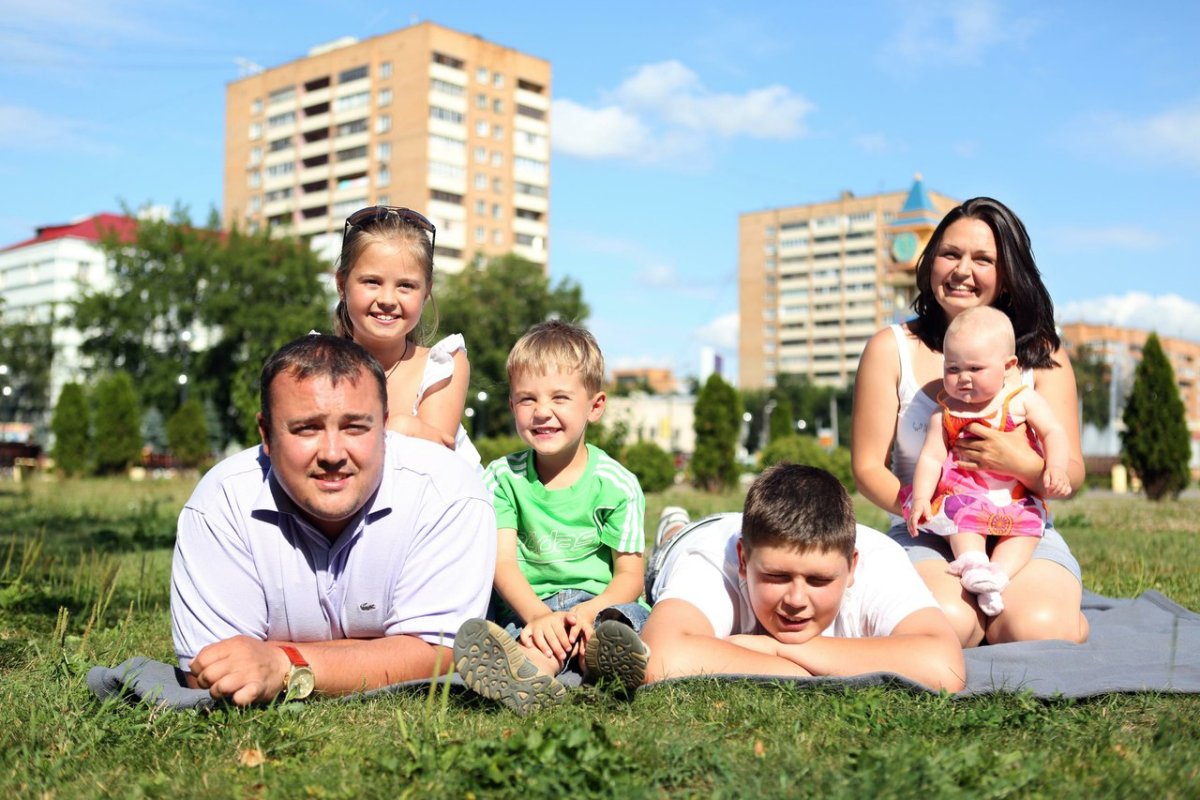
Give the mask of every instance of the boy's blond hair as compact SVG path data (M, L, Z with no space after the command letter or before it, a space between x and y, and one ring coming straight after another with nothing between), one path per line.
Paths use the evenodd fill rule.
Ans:
M509 354L506 366L509 382L513 382L515 377L523 375L546 375L572 371L578 375L585 389L591 393L597 393L602 389L604 378L604 363L603 356L593 336L582 327L558 320L552 320L534 325L515 344Z
M960 335L978 339L983 338L1003 346L1006 354L1015 354L1016 349L1014 328L1010 319L1005 313L991 306L979 306L967 309L956 315L947 328L945 336Z

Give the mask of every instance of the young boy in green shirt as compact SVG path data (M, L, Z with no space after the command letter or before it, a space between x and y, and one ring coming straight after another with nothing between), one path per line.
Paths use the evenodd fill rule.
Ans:
M495 460L486 469L485 482L494 493L498 532L497 564L493 587L502 601L495 621L469 620L457 632L454 650L455 667L470 689L524 713L562 701L566 688L554 677L575 660L589 677L622 678L621 671L609 669L610 663L644 665L647 653L637 636L648 615L647 607L636 602L643 590L644 498L636 477L602 450L585 442L586 426L601 419L605 405L603 356L590 332L557 320L533 326L514 346L506 362L516 431L529 448ZM626 687L631 693L640 679Z

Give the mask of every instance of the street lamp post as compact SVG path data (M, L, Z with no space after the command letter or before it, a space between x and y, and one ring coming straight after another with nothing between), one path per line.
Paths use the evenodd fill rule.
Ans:
M486 431L486 402L489 396L486 391L481 390L477 394L476 398L479 404L478 414L475 423L475 429L474 434L475 438L484 438Z

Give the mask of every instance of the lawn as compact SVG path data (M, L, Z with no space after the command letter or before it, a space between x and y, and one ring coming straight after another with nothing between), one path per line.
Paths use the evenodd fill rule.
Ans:
M1128 695L1081 702L1012 695L960 699L883 689L838 690L693 682L640 692L634 703L623 703L587 688L574 693L572 702L537 718L523 719L466 695L394 695L201 714L164 712L94 700L83 679L90 664L115 664L136 653L171 661L168 578L174 518L192 486L187 481L0 484L0 796L11 797L563 797L945 796L1200 797L1200 696ZM1153 587L1191 608L1200 608L1200 559L1194 547L1200 503L1194 499L1156 505L1137 498L1086 496L1056 505L1061 526L1081 561L1089 589L1127 597ZM683 505L696 514L737 508L741 495L707 496L684 488L648 497L648 521L666 504ZM862 521L879 526L883 516L860 501Z

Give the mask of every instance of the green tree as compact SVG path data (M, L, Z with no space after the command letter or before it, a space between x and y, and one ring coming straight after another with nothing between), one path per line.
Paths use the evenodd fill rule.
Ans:
M140 407L133 380L127 372L117 371L104 376L95 387L92 400L93 414L93 461L98 473L107 474L122 472L140 461L142 446Z
M1122 434L1122 461L1139 476L1148 498L1157 501L1169 496L1175 497L1186 487L1189 480L1190 437L1187 429L1186 414L1171 365L1156 334L1151 333L1142 349L1142 358L1136 370L1134 383L1124 410L1123 419L1126 429Z
M706 381L697 398L694 411L695 451L691 463L695 484L706 491L718 491L736 484L740 472L736 459L736 448L742 413L741 401L736 390L714 372Z
M625 448L621 460L624 466L636 476L644 493L659 492L674 484L675 466L673 456L652 441L640 441Z
M40 422L50 407L51 366L54 353L52 339L53 323L14 321L0 317L0 391L7 390L0 397L0 421Z
M83 387L76 383L68 383L62 388L54 409L51 426L54 436L52 454L58 469L69 477L85 474L89 471L89 462L91 450L90 414Z
M485 261L479 257L458 274L437 277L433 291L440 318L438 329L445 333L462 332L466 341L471 367L471 385L466 403L475 409L477 422L481 416L486 435L513 431L505 365L509 351L518 338L533 325L551 318L558 318L581 324L586 320L589 310L583 299L581 287L569 279L563 279L552 285L542 266L512 254ZM477 398L479 391L487 392L487 400L481 403Z
M155 406L150 406L142 413L142 438L145 445L151 448L152 452L161 453L168 449L168 437L166 425L162 414Z
M280 345L313 329L329 329L332 299L325 276L329 268L301 239L271 237L265 232L245 235L236 229L225 234L214 211L204 228L193 224L186 210L179 208L169 220L140 220L134 242L122 242L113 234L101 242L112 271L113 283L108 291L87 293L75 303L75 325L84 335L83 351L92 357L99 372L119 369L132 375L147 405L157 408L166 418L179 407L179 374L187 374L189 390L215 400L225 440L252 441L255 435L254 416L258 408L257 379L264 359Z
M181 466L190 467L198 466L207 460L210 454L207 426L203 404L196 398L192 396L171 417L166 424L166 430L171 452L175 459Z
M1110 365L1092 348L1086 344L1077 348L1071 359L1078 393L1082 406L1082 422L1093 425L1098 428L1105 428L1109 424L1110 410L1110 392L1111 370Z
M773 442L781 438L787 437L795 434L794 420L792 404L788 397L783 395L773 398L775 402L769 421L769 430L768 443Z

